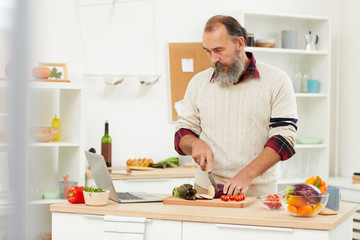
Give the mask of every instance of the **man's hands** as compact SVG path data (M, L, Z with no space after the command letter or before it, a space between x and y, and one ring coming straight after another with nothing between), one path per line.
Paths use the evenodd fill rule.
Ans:
M242 171L239 172L239 173L232 178L227 182L224 185L223 191L229 195L233 195L235 196L241 193L244 193L244 195L249 188L253 179L252 177L246 174L246 172Z
M254 178L262 174L268 169L273 166L281 159L279 154L276 151L269 147L265 147L259 156L251 162L243 169L237 174L227 182L224 185L224 193L227 193L227 195L236 195L239 193L246 193L250 186Z
M179 145L182 151L186 154L191 155L195 162L200 166L203 171L206 171L211 172L212 170L213 157L214 157L213 153L209 146L202 140L192 135L185 135L185 136L181 138Z
M211 172L212 170L213 157L214 157L213 153L209 146L203 141L199 139L192 142L192 157L196 163L200 166L203 171L206 171Z

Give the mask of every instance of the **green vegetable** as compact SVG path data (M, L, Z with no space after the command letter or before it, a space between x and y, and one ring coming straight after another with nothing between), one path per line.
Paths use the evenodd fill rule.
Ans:
M172 192L172 196L173 195L176 197L188 200L195 200L195 196L197 192L193 187L191 184L184 184L178 187L175 187Z
M169 158L168 158L164 160L160 161L156 163L153 163L149 164L149 167L158 168L175 167L179 167L179 161L177 157L171 157Z
M88 192L105 192L105 190L103 189L92 186L90 187L85 187L84 186L83 191Z

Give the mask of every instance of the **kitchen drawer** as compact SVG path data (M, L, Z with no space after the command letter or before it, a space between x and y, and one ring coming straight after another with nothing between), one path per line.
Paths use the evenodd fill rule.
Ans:
M213 239L251 239L284 240L298 240L309 239L326 240L347 239L351 239L351 236L344 236L344 233L351 232L350 230L346 231L343 229L348 228L349 221L345 221L335 230L329 231L315 230L295 229L291 228L269 227L255 226L245 225L223 224L206 223L184 222L183 225L183 240Z
M104 239L104 216L98 215L76 214L60 213L52 212L52 240L64 240L62 239L71 240L77 240L81 239L94 240Z
M141 191L153 193L171 194L174 187L186 183L194 184L194 178L153 178L151 179L139 179L117 180L113 180L114 188L115 186L116 191L129 192L136 192ZM95 179L89 178L86 185L91 186L95 185Z
M55 240L77 240L81 239L92 240L97 240L104 239L104 215L71 214L65 213L58 213L54 212L52 215L52 239ZM144 240L181 240L181 229L182 221L173 221L157 220L147 219L145 227L145 233Z

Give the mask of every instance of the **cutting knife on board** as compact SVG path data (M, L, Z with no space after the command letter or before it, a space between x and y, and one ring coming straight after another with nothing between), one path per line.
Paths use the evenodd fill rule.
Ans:
M211 172L209 172L208 175L208 177L210 181L214 187L217 193L219 191L218 187L213 176Z

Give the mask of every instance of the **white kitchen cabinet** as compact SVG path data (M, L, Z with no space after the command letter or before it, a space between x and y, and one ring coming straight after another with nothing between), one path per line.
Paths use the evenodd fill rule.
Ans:
M179 186L185 183L189 183L193 185L194 183L194 178L153 178L149 179L137 179L117 180L113 180L114 188L115 186L116 191L127 192L147 192L152 193L171 194L174 187ZM87 186L96 186L95 182L93 178L89 178L85 181Z
M269 227L245 225L223 224L206 223L188 222L183 222L183 240L213 239L253 239L286 240L290 239L294 240L313 239L324 240L347 239L351 239L351 231L349 231L351 226L351 219L349 219L340 224L336 229L329 231L317 230L297 229L291 228ZM348 234L348 236L344 235Z
M330 129L331 75L330 48L331 44L330 31L330 20L325 17L308 16L286 15L276 15L245 12L237 17L242 16L242 22L248 33L253 33L255 39L274 38L276 44L275 48L246 47L246 50L254 53L255 58L259 61L265 62L285 70L291 78L292 72L292 66L295 61L307 61L311 72L312 78L319 80L319 93L295 93L298 109L298 138L316 137L322 140L322 144L296 144L295 149L297 152L292 159L281 163L283 166L281 183L285 184L302 181L306 178L316 174L325 179L329 178L329 157ZM297 30L297 49L289 49L281 48L281 30ZM319 40L316 50L305 50L305 41L304 34L310 32L319 36Z
M71 240L85 239L90 240L95 240L104 239L104 215L73 214L65 213L52 213L52 240L60 240L64 239ZM145 231L144 240L166 240L170 239L175 240L181 240L182 222L180 221L170 221L150 219L146 219L145 227Z
M39 191L48 190L59 190L59 181L63 181L63 176L68 175L68 180L76 182L79 185L85 185L85 167L84 146L84 106L84 91L82 86L75 83L60 83L38 82L33 82L30 86L30 102L29 106L30 110L30 132L32 127L46 126L50 127L53 119L56 113L60 121L60 142L37 142L30 136L30 174L30 185ZM41 200L34 203L41 203ZM49 200L43 200L49 203Z

